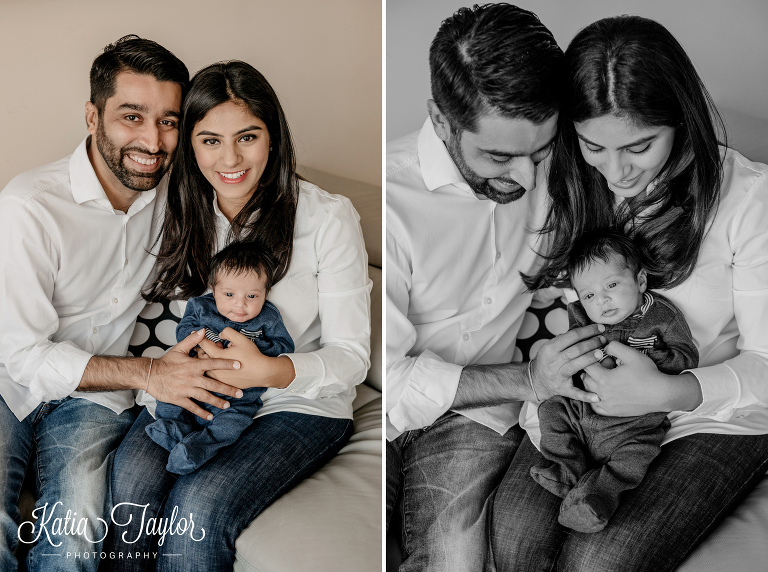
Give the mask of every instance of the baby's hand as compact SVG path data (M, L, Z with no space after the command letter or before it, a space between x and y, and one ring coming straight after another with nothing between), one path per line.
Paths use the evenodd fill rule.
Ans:
M210 356L199 346L198 345L195 349L197 353L197 357L200 359L210 359ZM214 343L218 348L223 349L223 342L219 341L220 342L214 342Z

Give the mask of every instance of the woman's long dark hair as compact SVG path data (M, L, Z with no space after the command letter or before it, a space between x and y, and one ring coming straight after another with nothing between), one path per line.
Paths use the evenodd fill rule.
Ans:
M535 275L522 277L530 290L564 284L563 275L574 239L598 228L613 227L626 230L640 247L642 262L649 275L649 288L670 288L683 282L693 272L702 242L717 209L722 178L722 161L718 145L718 135L725 141L723 124L711 98L682 47L664 27L655 21L635 16L620 16L597 21L579 32L566 50L566 90L548 181L552 205L541 233L552 233L552 246L542 268ZM580 150L574 124L608 115L615 115L641 127L671 127L675 129L673 144L669 158L657 179L653 190L615 208L615 198L600 172L586 163Z
M183 104L178 146L171 173L162 240L158 256L154 283L143 293L146 300L155 301L170 298L184 299L202 294L206 289L210 263L216 243L216 230L213 206L214 190L198 168L192 145L193 128L212 108L229 101L245 104L252 114L266 124L272 146L266 167L255 192L231 223L231 239L243 242L258 241L270 250L277 263L275 283L287 272L292 257L294 227L299 189L294 150L287 122L276 94L264 76L250 65L240 61L215 63L199 71L194 77Z

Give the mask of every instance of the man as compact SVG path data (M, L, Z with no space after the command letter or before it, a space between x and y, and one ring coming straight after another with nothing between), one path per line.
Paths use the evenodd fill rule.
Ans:
M597 326L571 331L542 346L531 364L511 363L516 337L531 298L518 273L535 271L544 244L534 231L543 225L547 210L544 164L555 140L563 54L552 36L534 14L503 3L461 9L442 24L430 48L432 99L428 102L429 118L421 130L388 145L387 169L387 526L397 498L401 498L405 558L400 570L485 570L486 516L491 497L524 434L517 424L521 400L541 401L557 393L586 401L596 398L573 387L569 376L597 360L592 353L600 344Z
M0 194L0 430L0 490L4 499L0 512L0 570L15 570L18 535L31 535L37 541L28 554L29 569L57 570L96 569L101 545L109 518L107 487L113 452L133 423L134 390L147 390L159 399L180 405L199 415L208 416L190 397L222 407L226 402L207 392L216 391L235 397L237 389L204 377L203 365L186 354L203 336L195 333L159 360L124 357L137 315L145 305L140 293L152 269L166 195L166 174L176 147L182 97L189 80L188 70L178 58L155 42L128 35L109 46L95 59L91 71L91 98L84 109L89 136L66 158L14 178ZM24 475L33 459L38 498L37 525L22 524L16 504ZM205 361L206 369L231 369L238 365L229 360Z

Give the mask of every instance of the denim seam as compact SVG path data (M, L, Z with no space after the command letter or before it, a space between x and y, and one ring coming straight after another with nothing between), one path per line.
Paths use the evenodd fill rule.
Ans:
M411 552L409 548L412 538L408 524L408 514L410 514L408 499L406 492L406 484L404 467L405 463L401 463L402 489L401 534L403 548L406 556ZM402 456L404 459L406 449L415 441L417 437L425 433L429 428L423 428L421 429L408 431L402 445Z

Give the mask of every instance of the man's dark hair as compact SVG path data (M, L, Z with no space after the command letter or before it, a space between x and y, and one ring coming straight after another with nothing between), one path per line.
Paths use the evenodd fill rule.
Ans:
M266 294L270 291L273 285L276 268L276 263L274 258L264 246L257 242L232 242L213 257L211 261L208 282L210 289L215 287L218 277L223 273L245 274L243 273L254 272L261 278L265 278L266 288Z
M439 109L447 118L454 132L466 130L475 132L477 118L488 113L495 112L506 118L527 120L540 125L558 111L560 102L563 53L551 33L533 13L504 3L462 8L443 22L431 45L429 53L432 96Z
M636 276L644 266L641 260L640 250L632 238L617 230L607 229L605 230L597 231L584 235L575 241L570 253L567 266L568 281L572 284L572 276L580 273L596 261L609 262L613 256L621 257L623 266Z
M132 72L137 74L150 75L159 81L167 81L179 84L182 89L182 97L186 92L189 82L189 72L184 63L168 50L152 40L144 39L134 34L123 37L113 43L106 46L103 51L93 62L90 73L90 99L101 116L107 99L115 93L117 76L123 72Z

